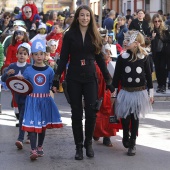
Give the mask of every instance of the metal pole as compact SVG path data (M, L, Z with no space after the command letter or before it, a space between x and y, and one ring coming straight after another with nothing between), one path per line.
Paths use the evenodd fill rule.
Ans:
M102 27L102 10L103 0L100 0L99 7L99 21L98 22L100 27Z

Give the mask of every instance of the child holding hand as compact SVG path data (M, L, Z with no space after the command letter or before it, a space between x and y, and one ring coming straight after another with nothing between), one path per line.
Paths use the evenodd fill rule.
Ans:
M138 31L129 31L124 34L124 41L123 43L124 47L127 51L121 54L118 58L116 64L115 71L112 84L117 89L120 82L122 87L122 88L119 92L116 99L115 104L115 113L117 117L121 119L123 130L123 138L122 142L125 148L128 148L128 155L133 157L136 153L136 147L135 147L139 124L139 118L142 114L143 117L147 113L151 112L152 108L151 104L153 103L153 87L151 73L150 65L149 61L148 54L145 49L141 45L145 42L142 34ZM131 135L129 136L130 129L129 127L131 121ZM116 92L112 93L112 97L116 97ZM149 96L148 94L147 87L149 90Z
M50 94L50 90L52 87L54 72L52 68L44 64L45 54L46 50L45 43L41 40L37 40L33 41L31 49L32 53L32 56L34 60L34 65L27 68L24 72L23 77L19 78L24 78L31 82L33 89L32 93L27 96L26 100L26 104L24 116L23 120L22 129L29 132L31 148L30 157L31 160L34 160L37 159L39 155L40 157L44 155L43 148L43 144L45 136L46 129L49 128L60 128L63 126L61 120L59 112L57 107L54 101L51 97ZM37 135L38 137L38 144L37 141ZM53 90L56 91L55 87Z

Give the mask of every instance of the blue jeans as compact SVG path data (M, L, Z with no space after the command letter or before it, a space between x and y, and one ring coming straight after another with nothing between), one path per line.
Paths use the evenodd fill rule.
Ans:
M25 107L25 104L18 104L19 114L19 133L18 140L22 142L23 142L24 138L25 131L21 130L22 126L23 119Z

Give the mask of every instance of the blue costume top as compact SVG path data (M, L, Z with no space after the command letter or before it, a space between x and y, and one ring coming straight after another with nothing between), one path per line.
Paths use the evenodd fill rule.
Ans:
M10 77L17 75L19 72L20 71L22 75L24 71L28 66L32 66L30 64L26 63L26 64L22 66L22 63L17 62L15 63L10 64L4 74L2 75L1 79L3 82L7 82L5 81ZM14 93L15 100L17 104L25 104L25 102L26 96L22 95L21 95ZM15 71L15 73L10 75L9 77L7 74L7 73L10 69L14 69Z
M27 96L26 100L24 117L22 127L23 130L30 132L35 132L40 133L47 128L58 128L62 127L62 124L59 112L57 107L53 99L51 98L50 93L50 88L51 88L54 75L54 72L52 68L48 66L42 67L30 66L25 70L23 75L25 79L26 79L32 83L33 89L32 93Z

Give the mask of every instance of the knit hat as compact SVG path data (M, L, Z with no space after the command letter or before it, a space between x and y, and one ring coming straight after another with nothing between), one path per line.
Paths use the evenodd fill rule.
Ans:
M46 25L47 24L41 23L40 24L38 27L38 29L44 28L45 30L47 28Z
M13 14L18 15L20 11L20 8L19 7L15 7L13 13Z
M27 49L28 49L29 55L31 54L31 47L28 43L24 42L25 43L20 44L17 49L17 50L21 47L23 47Z
M25 22L22 20L16 20L13 22L13 26L25 26Z
M56 45L57 48L58 46L59 40L52 39L48 41L47 44L48 46L55 45Z
M32 42L31 51L33 53L35 53L39 51L46 52L46 45L44 41L40 39L38 39Z

